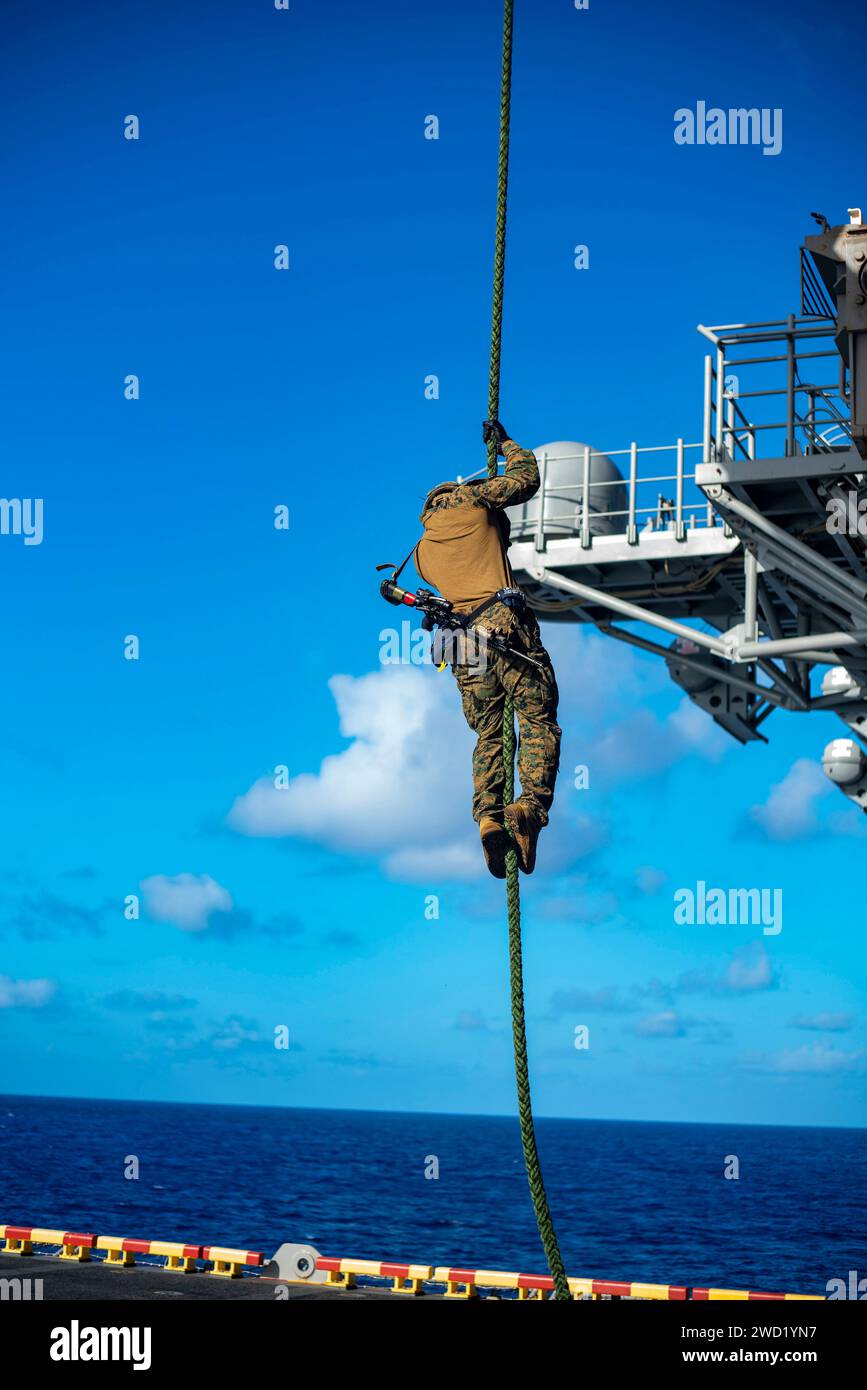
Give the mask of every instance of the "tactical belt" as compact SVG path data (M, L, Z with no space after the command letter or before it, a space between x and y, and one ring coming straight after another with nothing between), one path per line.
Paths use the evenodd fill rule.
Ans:
M518 588L503 588L497 592L465 616L465 621L468 626L473 624L482 614L495 604L500 603L515 612L518 617L525 617L527 613L527 600L523 592Z
M519 618L525 617L528 610L526 598L519 588L503 588L466 615L461 615L461 627L466 633L483 614L495 605L499 603L515 612ZM448 656L447 643L452 640L454 633L447 637L443 629L439 629L435 635L432 651L432 657L434 664L441 668L447 660L456 660L453 656ZM483 638L490 641L492 636L482 629ZM506 648L514 655L521 657L525 654ZM531 660L531 664L542 664Z

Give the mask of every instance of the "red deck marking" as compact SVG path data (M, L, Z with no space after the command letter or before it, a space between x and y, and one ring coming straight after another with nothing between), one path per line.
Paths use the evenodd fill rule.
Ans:
M63 1237L63 1245L73 1245L88 1248L92 1248L95 1244L97 1237L91 1234L73 1233L65 1233Z
M608 1281L592 1280L592 1294L604 1294L622 1296L629 1296L633 1284L619 1281Z

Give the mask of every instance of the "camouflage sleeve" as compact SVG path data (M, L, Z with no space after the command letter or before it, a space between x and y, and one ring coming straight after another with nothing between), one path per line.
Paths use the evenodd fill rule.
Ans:
M506 440L502 446L506 461L504 473L476 487L475 491L476 499L489 507L500 508L516 505L530 499L539 487L540 479L537 461L532 451L524 449L512 440Z

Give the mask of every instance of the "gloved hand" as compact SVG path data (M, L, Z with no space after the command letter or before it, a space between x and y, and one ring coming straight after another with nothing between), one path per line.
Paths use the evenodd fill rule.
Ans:
M483 443L487 444L496 439L499 453L501 450L501 446L510 436L500 421L496 420L484 420L482 428Z

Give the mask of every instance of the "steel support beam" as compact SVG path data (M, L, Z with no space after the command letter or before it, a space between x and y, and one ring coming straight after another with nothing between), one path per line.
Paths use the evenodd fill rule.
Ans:
M863 582L857 581L815 551L770 521L754 508L737 498L724 487L717 485L703 489L717 507L734 512L776 543L786 554L790 553L823 574L830 580L846 589L862 606L867 605L867 588Z
M744 642L736 645L734 649L738 660L753 660L762 656L789 653L803 653L843 647L854 647L867 645L867 629L856 629L849 632L833 632L779 640Z
M663 617L651 611L546 569L532 568L528 572L534 580L575 595L585 601L611 610L633 620L643 622L689 640L721 656L726 656L726 646L722 639L712 637L688 626Z
M597 628L605 635L613 637L630 645L670 660L675 657L679 665L684 665L720 680L729 685L751 693L778 706L785 706L788 698L772 688L762 686L746 677L739 676L724 668L719 668L700 658L675 652L647 639L610 624L596 623ZM807 702L801 701L805 709Z

